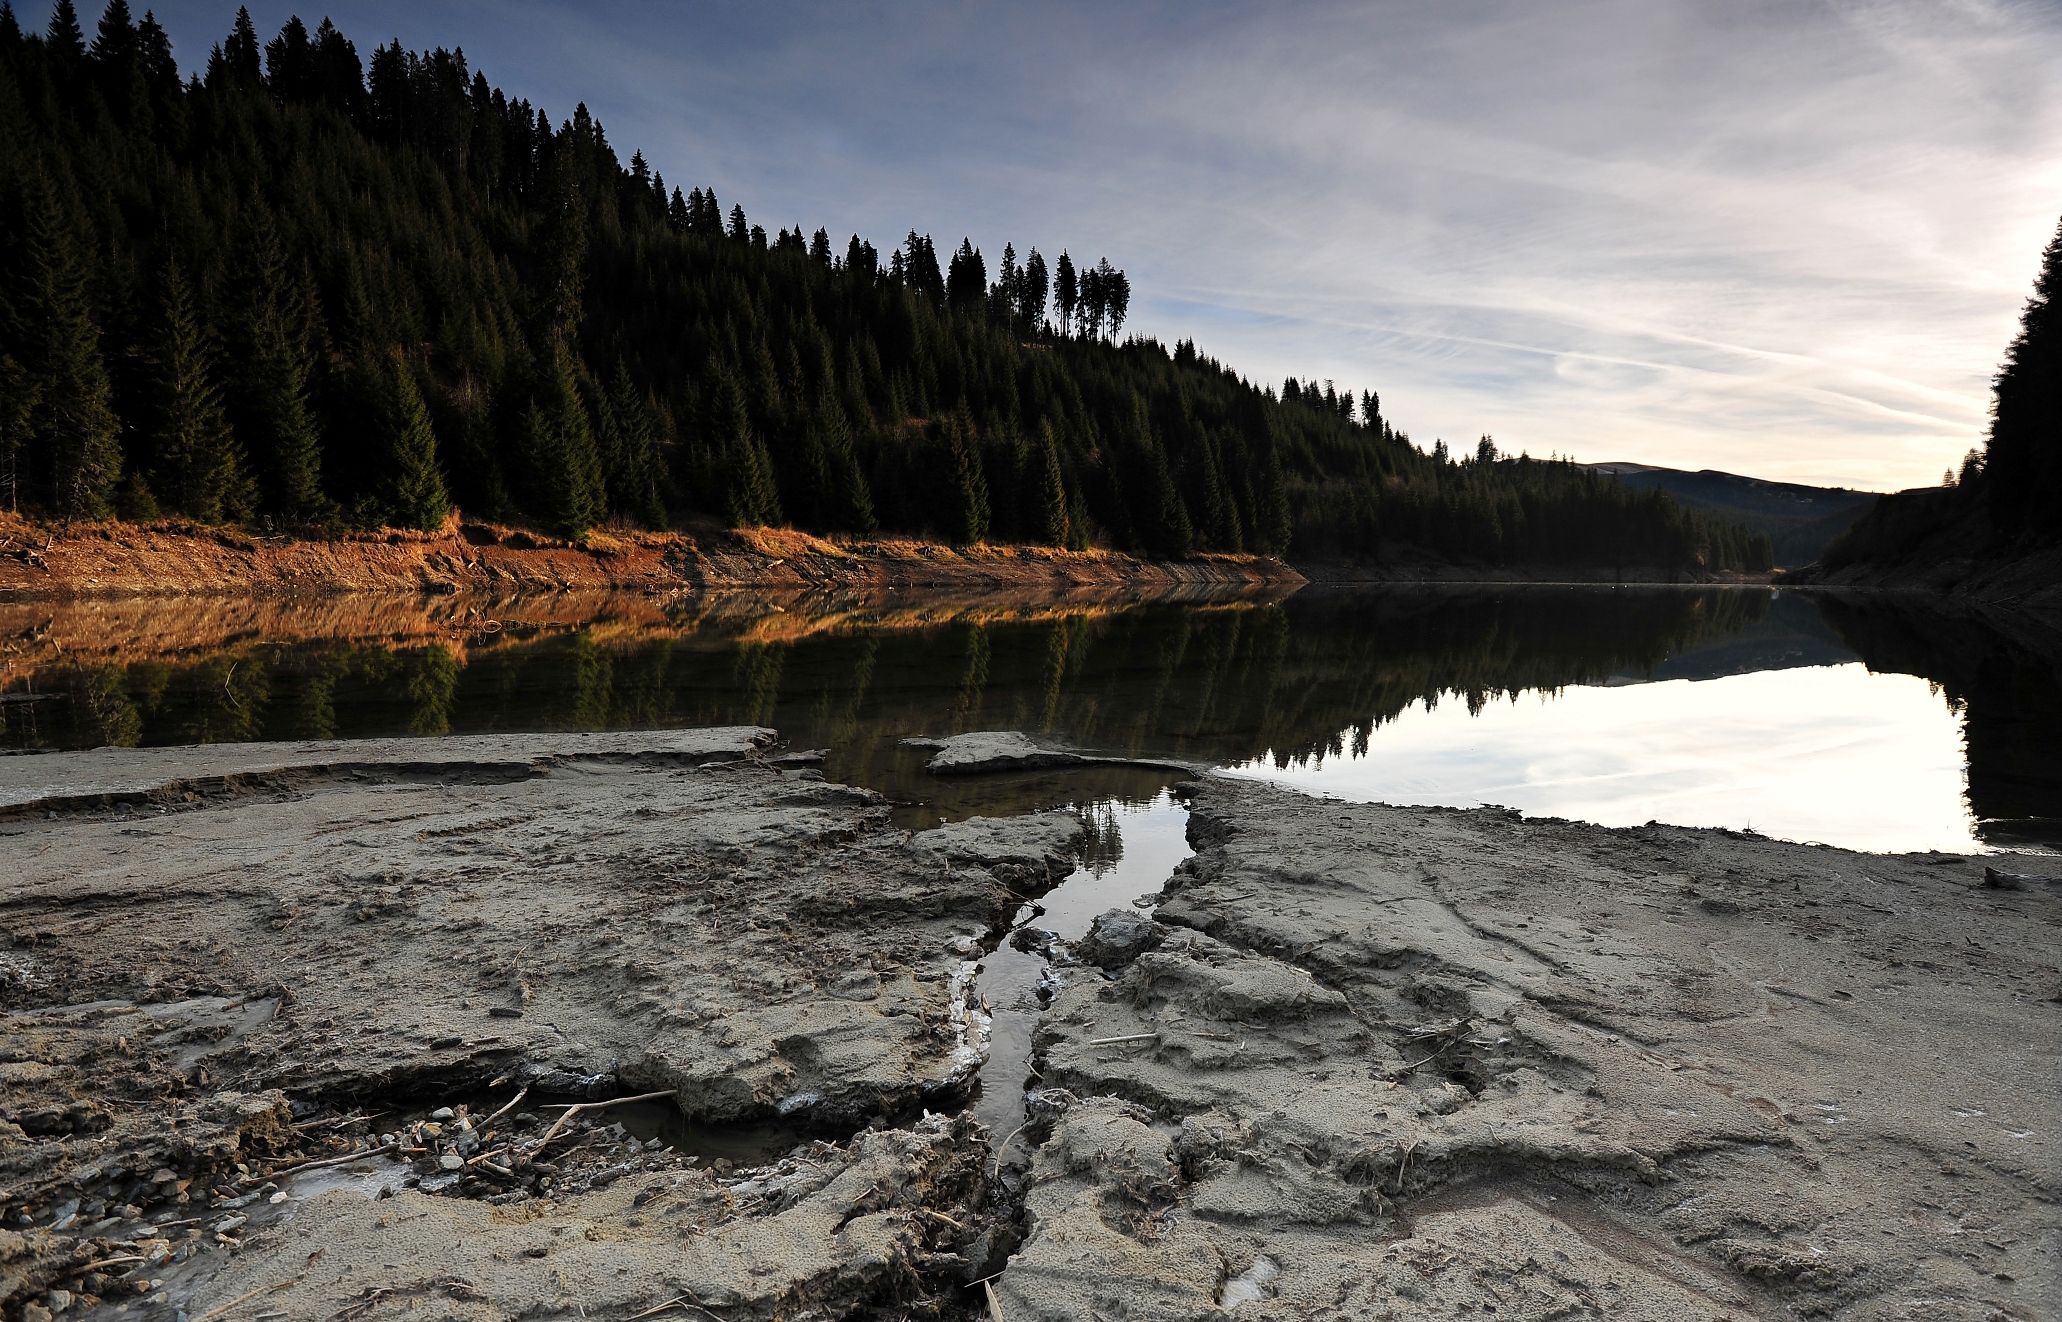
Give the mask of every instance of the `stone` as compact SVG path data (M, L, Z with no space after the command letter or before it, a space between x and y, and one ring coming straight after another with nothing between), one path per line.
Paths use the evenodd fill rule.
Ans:
M1109 971L1126 966L1140 955L1158 946L1164 936L1164 928L1147 915L1119 910L1111 910L1095 917L1088 933L1076 946L1076 953L1084 961Z
M445 1153L439 1159L439 1167L446 1172L457 1172L463 1170L465 1165L464 1158L455 1153Z

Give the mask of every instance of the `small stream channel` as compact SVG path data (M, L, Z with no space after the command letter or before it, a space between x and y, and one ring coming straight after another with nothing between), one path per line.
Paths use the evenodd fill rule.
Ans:
M971 1107L999 1146L1025 1123L1027 1088L1036 1085L1031 1073L1032 1039L1036 1024L1060 978L1079 974L1055 967L1041 954L1019 948L1010 938L1025 928L1047 931L1069 942L1084 937L1096 916L1111 909L1149 908L1174 868L1193 853L1186 840L1187 809L1172 791L1164 790L1145 801L1106 800L1091 805L1086 813L1090 842L1085 861L1051 891L1020 909L1003 941L983 961L976 987L993 1016L990 1054L978 1074L979 1085Z

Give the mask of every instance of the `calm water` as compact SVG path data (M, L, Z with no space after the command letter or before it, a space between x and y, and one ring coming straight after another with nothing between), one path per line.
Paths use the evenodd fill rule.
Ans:
M1187 757L1343 798L1457 805L1488 803L1612 824L1664 820L1870 849L2056 848L2062 823L2062 647L2021 627L1929 614L1915 607L1759 591L1520 588L1304 592L1282 600L1203 603L898 599L857 604L741 596L681 604L559 597L473 609L452 600L0 605L0 744L19 750L192 742L750 723L775 726L793 747L828 749L827 775L888 792L908 824L1057 804L1115 826L1084 846L1084 868L1123 852L1122 807L1159 801L1167 776L1118 770L941 782L927 778L902 736L988 728L1037 730L1099 749Z

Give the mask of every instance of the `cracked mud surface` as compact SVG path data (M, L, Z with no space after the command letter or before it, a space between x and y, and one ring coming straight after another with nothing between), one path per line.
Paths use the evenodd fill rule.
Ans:
M1036 1028L1030 1165L991 1176L988 1135L961 1106L988 1043L971 973L1020 907L1068 873L1080 824L1069 812L965 821L910 835L876 794L829 784L760 729L151 750L0 758L0 1312L244 1321L453 1317L981 1318L989 1306L966 1282L1014 1249L992 1290L1005 1320L1216 1318L2040 1319L2058 1293L2062 896L2044 882L1986 889L1981 858L1873 856L1665 826L1619 831L1505 814L1340 804L1216 778L1193 787L1192 845L1153 916L1128 911L1056 957L1059 991ZM564 1106L648 1092L672 1095L701 1156ZM718 1161L716 1137L771 1131ZM2035 876L2054 870L2031 858L1990 863Z
M1110 978L1075 978L1039 1030L1042 1083L1075 1096L1033 1164L1029 1237L999 1287L1008 1318L1211 1317L1235 1300L1237 1317L1772 1318L2035 1319L2058 1297L2057 1128L2062 1116L2058 898L2050 888L1985 889L1982 860L1867 855L1666 826L1623 831L1504 814L1343 804L1213 780L1196 788L1190 834L1198 848L1156 912L1165 936Z

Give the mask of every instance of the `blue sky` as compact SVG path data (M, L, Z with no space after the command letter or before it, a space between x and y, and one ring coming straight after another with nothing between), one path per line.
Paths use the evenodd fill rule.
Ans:
M1133 279L1132 329L1170 341L1185 335L1253 378L1316 377L1382 392L1386 413L1422 444L1494 433L1504 447L1886 489L1931 482L1982 435L1993 371L2062 206L2062 6L2047 0L1484 0L1448 4L976 3L543 3L539 0L339 0L328 11L358 44L460 45L492 81L564 117L584 99L625 158L638 147L672 183L710 185L770 229L797 222L890 243L913 225L948 245L969 234L994 262L1005 240L1123 265ZM159 3L183 64L196 65L229 25L233 3ZM250 6L265 38L296 9L312 24L322 10L266 0Z

